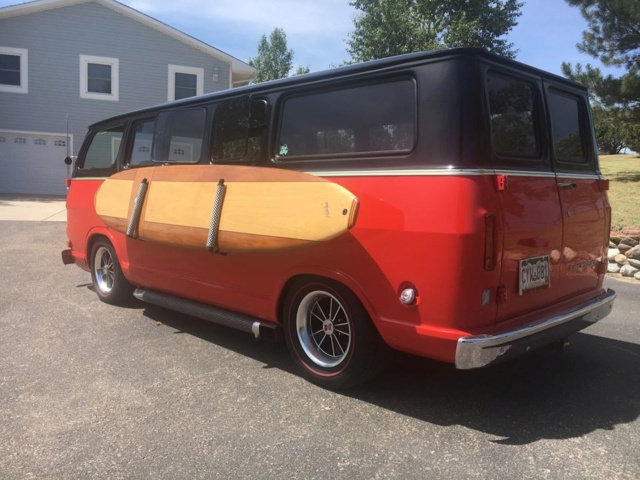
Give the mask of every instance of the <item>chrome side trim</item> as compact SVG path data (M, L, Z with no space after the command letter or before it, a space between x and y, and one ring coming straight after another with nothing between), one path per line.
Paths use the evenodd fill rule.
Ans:
M312 171L305 171L305 173L316 176L325 177L374 177L397 176L462 176L505 175L520 177L567 178L592 179L599 179L602 177L594 173L592 174L577 173L573 174L567 173L557 173L550 171L522 170L494 169L459 169L451 167L450 168L430 169L408 169L386 170L368 170L364 169L360 170Z
M476 335L461 337L457 343L455 363L457 369L468 369L477 368L501 362L562 339L605 318L611 311L617 293L610 289L601 295L587 303L553 316L545 318L522 327L490 335Z

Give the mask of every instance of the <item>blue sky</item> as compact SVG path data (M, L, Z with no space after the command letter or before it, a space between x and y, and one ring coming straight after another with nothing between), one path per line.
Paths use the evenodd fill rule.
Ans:
M353 27L353 18L356 13L346 0L123 0L122 2L244 61L256 55L257 45L262 34L267 34L277 27L283 28L287 34L289 47L295 51L294 64L309 66L312 71L323 70L349 59L346 40ZM569 7L564 0L525 0L518 24L507 37L519 51L517 60L560 75L562 61L589 63L600 66L598 61L577 51L576 47L587 24L577 8ZM21 3L14 0L0 0L0 7Z

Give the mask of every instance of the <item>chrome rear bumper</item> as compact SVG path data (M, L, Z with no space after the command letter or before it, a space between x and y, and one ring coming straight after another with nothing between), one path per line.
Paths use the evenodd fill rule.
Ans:
M587 303L553 316L541 319L522 327L489 335L477 335L462 337L457 342L455 365L459 369L469 369L482 367L499 363L562 339L597 322L607 316L611 311L616 293L609 288L606 292Z

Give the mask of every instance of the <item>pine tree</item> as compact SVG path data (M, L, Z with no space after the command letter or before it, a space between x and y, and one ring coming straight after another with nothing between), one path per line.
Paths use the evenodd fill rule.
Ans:
M355 28L348 41L348 50L355 61L364 61L417 51L456 47L481 47L504 56L514 58L516 51L504 37L517 23L522 3L515 0L354 0L349 3L361 13L354 20Z

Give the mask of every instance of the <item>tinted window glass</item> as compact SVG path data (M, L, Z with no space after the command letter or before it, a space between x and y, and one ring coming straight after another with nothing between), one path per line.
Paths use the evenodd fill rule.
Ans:
M540 156L540 144L537 134L537 111L535 105L535 91L533 85L524 81L490 73L487 78L487 85L489 100L492 144L496 153L505 156L536 158Z
M220 160L234 160L242 158L245 155L250 115L250 101L248 97L244 97L239 99L220 105L216 111L214 121L214 151L213 158Z
M155 149L156 155L155 161L175 163L197 163L200 159L206 119L206 111L202 109L191 109L162 112L157 116L158 132Z
M407 152L413 148L415 141L416 98L414 82L410 80L402 80L382 84L368 85L290 98L284 103L280 136L276 153L281 160L286 158L306 156L356 155Z
M87 88L89 92L112 94L111 83L111 65L88 63L87 66L87 75L88 81Z
M197 95L197 75L176 72L175 75L175 100L191 97Z
M578 163L586 163L587 159L585 153L584 144L584 136L581 127L581 117L580 98L549 90L548 98L553 136L553 142L555 155L557 159L563 162Z
M20 55L14 55L0 54L0 84L16 86L20 86Z
M85 169L103 169L111 167L115 163L121 144L124 131L124 125L120 125L97 133L93 138L85 157L82 168Z
M147 165L152 165L152 149L155 127L155 119L148 119L146 120L136 121L133 125L133 144L129 164L134 166Z

